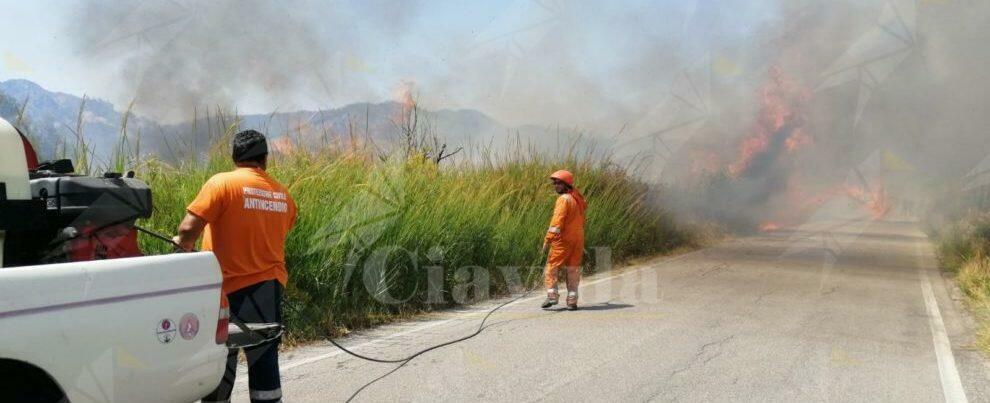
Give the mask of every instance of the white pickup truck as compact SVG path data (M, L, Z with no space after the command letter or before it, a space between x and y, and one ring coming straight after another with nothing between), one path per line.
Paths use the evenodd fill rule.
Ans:
M215 258L210 252L164 256L144 257L0 269L0 401L59 401L63 394L70 402L191 402L203 397L217 386L225 366L227 322L220 315L220 272Z
M227 314L221 307L221 273L216 259L210 252L57 263L0 268L0 402L18 402L191 402L203 397L218 385L226 362L228 329ZM0 210L0 249L10 256L25 255L14 234L37 232L23 212L40 208L32 202L32 185L29 181L27 157L21 152L22 138L10 124L0 118ZM58 207L49 202L48 210ZM4 256L0 252L0 267Z

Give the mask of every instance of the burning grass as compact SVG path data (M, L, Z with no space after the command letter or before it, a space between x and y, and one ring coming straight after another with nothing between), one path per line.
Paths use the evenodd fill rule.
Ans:
M553 206L554 194L545 177L562 166L574 171L589 204L586 240L589 252L585 261L594 263L594 247L611 247L611 258L616 261L667 251L692 242L688 235L674 226L668 213L646 200L650 189L606 158L572 153L554 158L530 152L508 158L487 153L467 163L467 158L439 163L416 153L398 152L384 155L367 147L308 147L295 145L287 152L273 154L269 171L288 187L300 210L299 222L287 241L287 260L291 280L287 289L286 318L294 340L309 339L380 323L407 313L438 309L504 292L507 284L498 268L508 266L539 266L541 241ZM155 191L154 217L140 224L164 233L173 233L186 207L208 176L231 168L227 141L219 138L204 159L189 159L176 165L154 160L143 162L140 175ZM431 294L427 282L428 267L442 267L442 289ZM158 240L142 237L141 246L148 253L167 253L171 249ZM468 284L484 276L487 272L491 286L464 292ZM540 274L538 269L523 276L531 283ZM376 264L384 270L368 270Z

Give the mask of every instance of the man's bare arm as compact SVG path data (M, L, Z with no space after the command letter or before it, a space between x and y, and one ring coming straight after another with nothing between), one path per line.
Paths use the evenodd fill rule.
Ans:
M202 233L207 223L206 221L195 215L187 212L184 218L178 227L177 234L173 239L175 243L179 245L182 250L187 251L191 251L195 246L196 241Z

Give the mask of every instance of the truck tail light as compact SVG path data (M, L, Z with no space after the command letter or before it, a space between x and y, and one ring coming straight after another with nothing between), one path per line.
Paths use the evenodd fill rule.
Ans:
M218 318L215 336L215 344L226 344L229 335L228 330L230 311L225 297L223 299Z

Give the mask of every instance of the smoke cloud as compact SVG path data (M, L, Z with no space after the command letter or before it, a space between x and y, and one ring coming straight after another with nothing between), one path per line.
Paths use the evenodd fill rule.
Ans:
M367 95L373 92L369 83L358 80L343 82L339 70L348 68L347 59L355 46L399 35L406 22L414 16L415 2L402 7L377 1L361 2L345 7L321 6L324 2L275 2L256 0L129 2L106 0L82 1L67 29L80 54L90 62L110 69L119 78L116 99L134 100L138 112L164 120L189 119L194 107L244 107L265 112L321 106L340 102L336 99L344 90ZM343 27L363 27L371 30L347 29Z
M750 55L737 76L730 78L720 77L717 60L708 64L712 101L701 124L651 137L651 141L680 140L682 151L660 161L658 169L667 180L705 185L707 190L686 204L707 206L709 212L747 219L746 225L775 227L774 220L792 226L837 200L859 209L865 216L882 216L900 211L920 215L921 205L953 195L961 197L959 178L987 155L986 74L981 61L987 60L985 23L990 10L980 2L891 1L865 2L787 2L778 9L780 18L765 26L766 40L729 49L726 53ZM674 99L687 99L682 92L670 92ZM777 116L780 121L768 125L767 118ZM786 84L777 83L781 74Z
M700 1L628 2L520 1L496 5L463 5L455 3L363 2L172 1L135 3L94 0L82 2L68 28L81 56L119 76L118 98L135 100L139 112L162 119L188 119L192 108L222 104L253 112L327 109L352 102L388 100L396 88L413 84L426 108L476 108L509 125L560 125L582 130L609 142L620 157L645 161L644 176L654 181L709 187L698 198L682 204L770 220L805 215L836 194L880 210L919 199L930 184L959 179L987 155L988 99L988 5L971 1L886 0L864 1Z
M408 2L218 1L127 2L108 0L81 1L66 26L80 57L118 77L116 100L136 99L137 107L151 116L188 114L193 105L236 105L257 114L285 108L312 109L389 99L392 89L406 81L415 83L426 106L479 109L510 125L536 124L569 126L611 134L661 100L672 74L715 47L748 42L756 30L777 15L777 4L722 7L677 1L603 5L597 2L538 1L523 0L492 6Z

